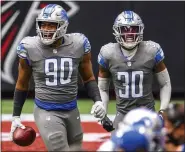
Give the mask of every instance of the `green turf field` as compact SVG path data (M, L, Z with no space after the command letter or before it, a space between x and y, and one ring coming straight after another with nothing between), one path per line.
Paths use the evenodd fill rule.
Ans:
M85 100L78 100L78 106L81 114L89 114L93 103L91 100L87 99ZM12 100L1 100L1 113L6 114L12 113L12 109L13 105L12 107L13 103ZM22 113L32 113L33 111L34 101L32 99L28 99L25 103L23 108ZM115 114L116 106L116 102L113 100L112 99L109 103L108 109L108 113L111 114ZM156 108L158 111L160 104L160 102L156 101ZM171 101L174 102L184 103L184 101L182 100L175 100L177 101Z

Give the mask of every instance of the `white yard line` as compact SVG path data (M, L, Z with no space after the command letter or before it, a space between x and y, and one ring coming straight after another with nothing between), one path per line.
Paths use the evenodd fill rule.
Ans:
M83 138L83 142L97 142L97 143L106 141L110 136L110 133L104 133L100 132L97 130L96 132L92 133L84 132ZM81 117L81 121L84 122L97 122L98 124L98 120L93 117L92 115L88 114L81 114L80 117ZM34 122L34 119L33 114L21 114L21 120L24 121ZM0 118L1 118L1 121L11 121L12 117L12 115L10 114L2 114ZM2 140L3 142L10 141L9 136L9 132L1 132ZM112 120L113 120L115 116L113 115L108 115L108 117ZM39 133L37 133L37 137L40 136ZM78 120L78 117L77 118Z
M105 141L109 138L110 138L110 133L101 133L97 131L96 133L84 133L83 136L83 142L97 142L97 143ZM1 134L2 142L5 142L10 141L9 134L9 132L2 132ZM41 135L38 133L35 135L38 137Z
M99 120L95 118L91 115L89 114L88 114L81 114L80 117L81 117L81 121L84 122L95 122ZM34 121L34 119L33 114L21 114L21 120L24 121ZM10 114L2 114L0 119L2 120L0 121L11 121L12 117L12 115ZM108 116L112 121L114 119L115 115L108 115Z

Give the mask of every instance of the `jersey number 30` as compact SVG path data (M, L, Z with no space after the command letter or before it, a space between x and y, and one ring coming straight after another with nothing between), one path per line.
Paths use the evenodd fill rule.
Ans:
M130 96L134 98L142 97L143 95L143 71L132 71L131 73L129 72L118 72L117 79L123 81L122 86L123 84L123 89L119 89L119 96L122 98L129 98ZM129 75L130 74L132 75Z
M53 59L54 58L50 59L46 59L45 62L45 72L46 76L49 76L45 78L46 82L46 85L49 86L56 86L60 83L61 84L66 84L71 82L71 77L73 69L72 63L72 59L70 58L61 58L60 62L59 63L57 59Z

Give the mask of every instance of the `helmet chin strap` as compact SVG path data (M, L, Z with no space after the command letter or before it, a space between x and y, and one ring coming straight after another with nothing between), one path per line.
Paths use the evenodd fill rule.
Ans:
M136 49L138 45L138 44L133 47L131 48L124 47L126 46L121 45L121 49L122 48L128 51L132 51Z

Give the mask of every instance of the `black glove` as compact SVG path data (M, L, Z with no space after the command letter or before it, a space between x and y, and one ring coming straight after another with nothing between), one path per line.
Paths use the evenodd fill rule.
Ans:
M113 124L111 120L106 116L101 120L101 123L104 129L108 131L109 132L113 131L115 128L114 129Z

